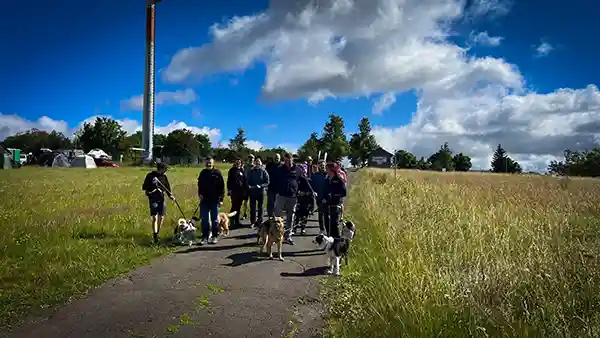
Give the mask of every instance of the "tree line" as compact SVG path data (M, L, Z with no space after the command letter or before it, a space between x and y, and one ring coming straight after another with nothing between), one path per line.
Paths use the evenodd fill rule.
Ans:
M100 117L91 122L86 122L71 139L59 132L53 131L49 132L33 129L7 137L2 143L8 148L17 148L27 153L38 154L42 148L57 149L81 149L87 152L93 149L101 149L110 154L121 154L130 159L136 158L136 152L131 148L141 148L141 131L129 135L116 120ZM372 133L370 120L366 116L360 120L357 132L352 134L347 140L344 121L341 116L331 113L320 134L314 131L296 152L300 160L310 157L317 159L319 153L327 153L329 158L341 158L348 157L353 166L365 166L370 153L380 147ZM154 134L153 142L156 148L155 155L181 159L213 156L216 160L231 162L237 157L246 158L250 153L265 159L278 153L282 154L287 151L281 147L256 149L247 148L247 137L243 128L238 128L236 135L230 139L227 147L212 147L210 139L207 134L196 134L188 129L177 129L166 135ZM400 149L394 151L393 160L396 168L443 171L468 171L472 168L471 158L466 154L453 152L448 143L444 143L437 151L428 157L418 157L406 150ZM577 151L565 150L565 161L552 161L547 168L550 174L578 176L600 176L600 147L589 151ZM499 144L495 150L491 163L491 171L501 173L521 173L522 169L519 163L508 156L506 150Z

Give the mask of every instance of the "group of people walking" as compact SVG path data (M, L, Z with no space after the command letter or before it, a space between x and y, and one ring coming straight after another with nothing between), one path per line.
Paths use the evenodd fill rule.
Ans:
M229 170L226 184L220 171L214 167L214 159L210 157L206 159L204 168L198 176L198 186L199 208L202 227L202 238L201 245L216 243L218 238L218 217L219 209L223 204L226 192L231 199L231 213L236 212L231 218L231 226L241 226L241 220L247 218L247 211L250 210L250 226L254 227L263 221L265 199L267 215L272 216L284 217L286 221L284 240L289 246L294 244L292 237L297 229L304 235L307 218L314 212L318 212L319 231L333 237L340 237L339 225L343 211L343 202L346 195L346 174L339 160L329 163L322 162L314 163L311 157L299 164L292 154L285 154L282 162L280 155L276 154L263 165L262 160L250 154L245 165L239 157ZM158 163L157 170L148 174L142 188L146 191L149 199L155 241L158 241L158 232L164 219L165 209L165 194L174 200L166 174L166 166ZM169 187L167 192L161 192L157 184Z

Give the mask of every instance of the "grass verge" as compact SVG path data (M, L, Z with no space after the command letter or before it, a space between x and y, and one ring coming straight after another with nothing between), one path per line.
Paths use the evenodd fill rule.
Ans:
M400 171L396 180L392 171L380 170L366 170L358 173L353 181L347 208L348 217L356 221L359 234L353 243L349 264L342 268L343 277L339 279L326 279L324 292L329 302L327 332L331 337L448 337L489 336L524 337L600 336L600 181L589 179L561 179L540 176Z
M174 250L167 246L153 246L147 200L140 188L148 168L131 168L70 169L32 168L0 171L0 229L3 235L0 239L0 327L11 327L28 314L63 303L72 297L84 294L92 288L116 276L148 263L151 259L168 253ZM196 181L200 168L171 168L168 174L175 194L187 217L191 217L197 202ZM176 219L181 217L175 205L168 201L167 217L160 236L164 238L171 236Z

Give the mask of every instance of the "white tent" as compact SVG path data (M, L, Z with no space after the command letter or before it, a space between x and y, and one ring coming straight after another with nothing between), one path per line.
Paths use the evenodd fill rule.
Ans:
M55 168L68 168L71 166L70 162L68 158L65 154L61 153L58 153L54 158L52 162L52 167Z
M100 149L94 149L88 152L89 157L90 156L97 159L100 158L109 159L110 157L107 153Z
M91 156L87 155L83 155L81 156L77 156L71 163L71 167L74 168L97 168L96 164L94 160Z

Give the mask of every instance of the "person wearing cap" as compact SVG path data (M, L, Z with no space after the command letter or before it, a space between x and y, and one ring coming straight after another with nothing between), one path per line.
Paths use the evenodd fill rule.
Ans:
M253 168L254 167L255 157L253 154L249 154L247 158L247 162L244 166L244 174L246 178L247 178L250 172ZM242 208L243 214L241 218L243 220L247 219L248 217L248 205L250 197L247 193L242 203Z
M171 187L168 179L166 173L168 166L162 162L157 164L156 169L147 174L142 185L142 189L148 198L153 232L153 239L155 244L159 244L159 232L163 224L166 212L166 207L165 192L171 200L175 199L171 192Z

